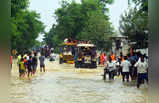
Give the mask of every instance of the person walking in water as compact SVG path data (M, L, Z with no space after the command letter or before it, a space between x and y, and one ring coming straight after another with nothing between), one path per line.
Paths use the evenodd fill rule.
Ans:
M34 75L36 72L38 61L37 57L37 53L34 53L34 57L32 59L33 73Z
M20 53L17 58L17 65L19 66L20 61L23 56L24 55L20 55Z
M130 73L129 72L129 68L131 67L131 63L128 61L126 56L124 56L124 60L121 64L122 70L122 74L123 82L125 82L125 76L127 80L127 82L129 82L129 77Z
M144 60L144 56L141 56L141 60L140 60L133 66L137 67L138 73L137 84L137 88L139 88L142 82L142 80L146 80L148 84L148 71L147 73L148 69L148 65L146 61Z
M44 64L45 58L44 56L41 52L41 56L39 57L40 65L40 71L43 72L41 71L45 72L45 62Z
M19 64L19 75L20 77L24 77L25 75L25 71L26 67L25 66L24 59L22 57Z
M11 70L12 68L12 63L13 59L12 61L13 57L11 54Z
M100 53L98 56L98 65L101 65Z
M106 53L104 53L104 67L106 65L107 59Z
M108 61L104 70L104 80L106 80L106 75L108 72L109 76L109 80L110 80L114 79L113 70L114 66L114 62L112 61L111 57L109 57L109 61Z
M32 64L32 58L33 57L29 56L29 60L27 62L27 69L28 73L27 71L28 75L28 79L29 78L31 74L31 77L33 73Z
M115 61L115 55L112 51L111 58L112 59L110 60Z
M101 66L104 66L104 56L103 51L100 56L101 62Z

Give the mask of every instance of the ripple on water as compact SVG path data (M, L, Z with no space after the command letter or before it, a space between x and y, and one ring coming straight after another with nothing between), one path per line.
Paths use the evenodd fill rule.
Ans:
M18 78L18 75L17 70L13 70L12 72L10 88L9 87L11 98L11 103L145 103L147 90L143 89L144 88L138 89L136 89L136 87L132 85L125 85L120 81L122 80L117 79L114 81L109 82L109 81L104 82L101 76L97 75L99 72L98 70L97 73L79 73L73 70L73 66L71 65L64 65L66 64L60 65L57 62L51 63L47 61L48 65L47 69L49 70L45 73L39 73L39 70L37 75L30 80L26 79L22 80Z

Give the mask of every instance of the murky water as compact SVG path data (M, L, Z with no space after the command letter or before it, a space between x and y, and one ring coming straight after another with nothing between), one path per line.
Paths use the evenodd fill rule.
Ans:
M101 68L90 70L82 69L74 69L73 65L71 64L65 64L59 65L58 62L52 62L46 61L47 68L46 66L47 72L45 73L40 73L39 70L39 65L38 67L38 71L36 75L29 80L27 77L23 79L19 79L18 74L18 70L16 64L13 65L13 67L11 75L10 94L11 98L10 99L11 103L146 103L148 98L148 91L147 86L143 85L140 89L136 89L136 86L128 85L122 83L120 78L116 78L115 81L111 81L103 82L101 74L102 74L102 70Z

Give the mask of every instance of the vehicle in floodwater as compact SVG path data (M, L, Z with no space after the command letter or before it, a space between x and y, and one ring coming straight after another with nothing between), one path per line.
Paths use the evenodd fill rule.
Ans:
M59 60L59 64L66 63L70 64L74 64L74 49L76 44L74 43L63 43L60 49Z
M97 68L97 59L96 46L93 44L78 44L77 46L78 52L77 59L75 63L75 67L78 68Z

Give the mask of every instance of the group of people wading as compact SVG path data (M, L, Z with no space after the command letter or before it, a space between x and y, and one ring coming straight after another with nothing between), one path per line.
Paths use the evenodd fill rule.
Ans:
M106 53L103 52L102 51L98 57L98 66L100 66L104 67L104 73L103 78L105 81L108 73L109 79L110 80L114 80L114 77L117 76L122 76L122 81L125 82L129 82L135 80L137 80L137 87L138 89L143 82L144 84L144 81L145 79L148 84L148 56L145 55L147 54L142 54L139 52L133 52L128 54L124 56L122 55L124 54L120 53L120 56L117 56L113 53L107 56ZM49 51L49 50L44 48L42 49L41 50L39 59L37 56L37 52L34 52L26 54L19 54L17 58L17 62L19 69L19 76L22 77L24 77L26 73L28 76L29 77L35 74L37 69L38 62L38 58L40 62L40 69L41 73L43 70L45 73L45 62L44 64L45 58L49 55L46 55L46 50ZM76 63L78 59L79 64L81 64L82 60L82 52L76 52L77 50L75 49L75 56L74 55L75 61ZM93 49L88 52L88 53L86 52L87 55L91 55L91 59L92 58L97 56L97 54L95 51L97 50ZM65 42L72 42L72 40L70 39L65 39ZM50 55L53 54L53 49L50 49ZM13 58L11 55L11 63L12 65L12 60ZM83 43L85 41L80 41L80 43ZM92 42L90 41L86 42L88 43ZM74 42L77 43L77 41ZM54 57L52 56L51 56L52 58ZM50 60L51 62L51 59ZM95 63L96 65L96 62Z
M19 71L19 76L20 78L24 78L26 74L27 75L29 79L31 75L32 76L35 75L35 74L37 70L38 64L38 60L39 59L40 65L40 71L43 72L41 71L45 72L45 57L43 53L40 54L40 57L38 58L37 53L38 52L31 52L33 53L19 54L17 58L17 63Z
M122 75L122 81L124 82L126 82L124 81L129 82L131 78L131 81L136 80L137 80L137 87L138 89L143 82L144 84L144 81L145 79L148 84L148 57L144 54L139 53L141 52L133 52L132 54L128 54L125 56L122 55L122 52L119 57L115 57L115 56L112 52L112 54L108 56L108 60L106 60L106 55L101 53L99 63L99 65L105 66L104 70L104 74L103 79L106 80L106 74L110 75L109 76L109 80L114 80L114 76L118 76Z

